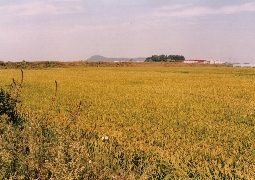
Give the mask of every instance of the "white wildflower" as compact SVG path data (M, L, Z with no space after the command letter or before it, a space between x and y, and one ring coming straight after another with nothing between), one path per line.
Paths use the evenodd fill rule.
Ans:
M103 136L102 139L103 142L109 141L109 137L107 136Z

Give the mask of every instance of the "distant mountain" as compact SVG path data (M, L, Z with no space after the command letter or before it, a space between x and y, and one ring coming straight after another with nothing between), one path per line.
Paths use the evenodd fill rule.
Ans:
M93 56L92 56L88 59L86 60L91 61L109 61L107 62L112 61L128 61L132 59L134 61L143 61L147 58L140 57L136 58L109 58L99 55L95 55Z
M93 56L92 56L87 60L94 61L106 60L109 59L105 57L100 55L95 55Z

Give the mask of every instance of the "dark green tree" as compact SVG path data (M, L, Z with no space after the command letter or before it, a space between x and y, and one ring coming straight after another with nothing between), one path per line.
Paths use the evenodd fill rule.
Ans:
M182 55L168 55L168 56L163 54L161 55L154 55L150 57L147 57L145 61L146 62L173 62L178 61L185 60L185 57Z

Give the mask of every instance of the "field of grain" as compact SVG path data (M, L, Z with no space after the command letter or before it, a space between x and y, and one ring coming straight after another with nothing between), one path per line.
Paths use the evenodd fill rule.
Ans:
M22 87L19 93L18 113L22 115L27 121L18 129L10 124L4 124L5 128L1 128L0 157L0 178L63 179L205 179L255 179L255 70L229 67L177 67L90 67L68 68L55 68L32 70L23 70L24 76ZM1 69L0 74L0 85L5 89L9 89L13 77L18 83L21 78L21 70L9 69ZM1 117L1 127L7 117Z

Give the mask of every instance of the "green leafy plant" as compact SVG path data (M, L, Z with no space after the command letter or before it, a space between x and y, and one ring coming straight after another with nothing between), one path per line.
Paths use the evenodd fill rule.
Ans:
M23 81L23 72L21 69L22 76L21 81L22 82L18 83L13 79L13 81L11 85L10 86L10 91L8 92L1 87L0 88L0 116L5 115L7 115L9 119L13 124L17 124L21 123L22 119L22 117L18 114L17 110L17 106L20 89L21 89Z

